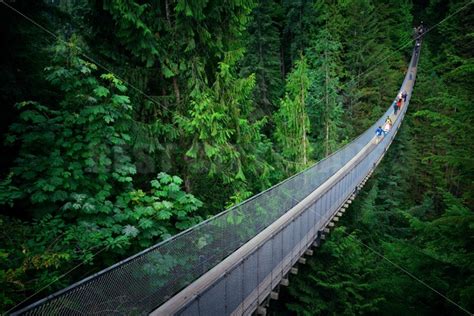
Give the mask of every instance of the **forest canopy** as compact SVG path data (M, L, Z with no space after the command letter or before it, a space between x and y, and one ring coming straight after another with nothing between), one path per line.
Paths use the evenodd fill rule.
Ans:
M277 309L299 314L458 314L460 309L379 258L372 249L399 264L467 310L474 311L474 181L473 104L474 94L474 6L471 1L341 0L238 0L218 1L196 0L98 0L10 1L0 2L0 101L5 110L1 118L0 195L0 311L5 312L20 304L37 300L178 233L282 181L336 151L371 126L390 105L405 74L413 43L413 27L423 21L427 28L420 60L418 77L408 113L396 141L338 229L289 288Z

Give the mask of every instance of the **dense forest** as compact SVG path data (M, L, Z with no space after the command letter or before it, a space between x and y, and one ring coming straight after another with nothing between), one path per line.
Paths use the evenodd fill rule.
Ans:
M406 119L388 154L334 232L283 292L284 299L272 305L274 314L358 314L411 315L459 314L474 310L474 153L472 101L474 97L474 6L471 1L349 0L147 0L57 0L45 1L7 0L0 2L0 101L5 109L1 117L0 196L0 311L7 311L22 303L34 301L176 234L248 198L302 170L337 150L370 126L389 107L403 79L413 45L413 27L423 21L428 28L422 48L417 81Z

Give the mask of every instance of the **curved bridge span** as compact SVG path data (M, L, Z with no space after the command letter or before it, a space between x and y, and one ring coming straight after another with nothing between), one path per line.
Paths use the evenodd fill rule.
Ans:
M190 229L133 256L27 307L14 313L14 315L184 315L247 315L253 313L270 297L275 298L278 294L274 291L279 285L288 283L288 276L297 262L304 262L303 255L312 253L311 247L321 241L349 205L383 157L395 136L405 115L411 96L416 76L419 53L419 47L414 49L407 73L401 87L408 92L407 99L397 116L391 115L393 111L391 107L375 124L353 141L335 153L302 172ZM382 125L387 116L391 116L393 126L389 133L376 145L374 132L377 126Z

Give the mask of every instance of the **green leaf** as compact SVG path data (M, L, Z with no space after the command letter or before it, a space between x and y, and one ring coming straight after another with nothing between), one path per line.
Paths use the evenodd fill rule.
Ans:
M157 218L161 220L167 220L171 218L172 214L170 211L165 210L161 210L158 214Z
M100 86L94 89L94 94L98 97L105 97L109 95L109 90L106 88L102 86Z
M130 100L128 96L120 95L113 94L112 100L113 104L118 105L126 105L130 103Z
M162 64L162 72L165 77L166 78L170 78L175 76L175 74L170 70L172 69L168 68L165 64Z

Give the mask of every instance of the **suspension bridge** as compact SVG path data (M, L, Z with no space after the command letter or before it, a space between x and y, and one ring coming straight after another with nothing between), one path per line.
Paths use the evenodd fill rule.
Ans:
M413 50L409 66L400 90L409 93L398 115L393 115L392 107L372 126L346 146L307 169L231 208L177 235L41 300L13 313L15 315L227 315L265 314L269 299L278 299L278 288L289 285L289 275L297 273L296 264L305 264L305 257L313 254L312 247L317 247L344 213L380 162L395 137L407 110L415 81L420 47L416 46ZM375 140L375 127L383 125L387 116L391 117L394 126L380 142Z

